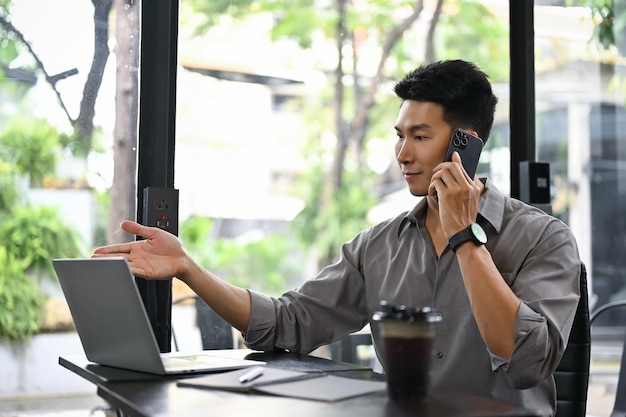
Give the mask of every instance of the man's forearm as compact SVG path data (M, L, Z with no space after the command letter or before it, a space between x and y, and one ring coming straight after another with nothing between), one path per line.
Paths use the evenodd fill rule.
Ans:
M238 330L245 333L247 330L250 318L251 304L249 292L243 288L237 287L223 280L204 268L193 262L184 276L178 277L184 282L199 296L204 300L206 304L220 316Z
M465 245L457 250L457 255L461 272L474 316L482 337L491 353L506 360L510 359L514 346L514 336L516 319L520 303L519 299L513 292L501 276L493 262L490 254L484 246L475 246L470 243Z

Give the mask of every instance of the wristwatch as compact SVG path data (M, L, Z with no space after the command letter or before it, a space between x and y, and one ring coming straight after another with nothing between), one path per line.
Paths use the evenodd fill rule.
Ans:
M483 228L477 223L472 223L471 225L464 229L458 232L451 237L448 244L454 253L458 247L465 242L471 241L477 246L484 245L487 241L487 236Z

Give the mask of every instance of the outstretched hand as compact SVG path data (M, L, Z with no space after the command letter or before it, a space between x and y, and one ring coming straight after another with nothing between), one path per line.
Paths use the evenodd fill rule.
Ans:
M179 239L174 235L156 227L148 227L132 221L122 221L121 228L128 233L139 236L146 239L127 243L110 245L97 248L92 254L93 258L110 257L122 257L126 259L134 275L149 279L167 279L184 275L188 268L189 262L188 257Z

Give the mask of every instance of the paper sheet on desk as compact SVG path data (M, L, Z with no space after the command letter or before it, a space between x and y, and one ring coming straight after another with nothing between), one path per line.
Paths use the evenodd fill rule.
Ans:
M218 389L245 392L259 392L281 396L332 402L367 394L386 390L386 382L361 380L335 376L322 373L307 373L271 368L265 368L262 376L248 383L239 383L239 377L245 374L247 370L238 370L182 380L178 382L178 386L211 389Z
M269 385L265 385L255 388L256 391L282 396L325 401L338 401L362 395L386 390L386 386L385 382L375 381L360 380L329 375L324 375L317 378L308 379L282 383L277 383Z

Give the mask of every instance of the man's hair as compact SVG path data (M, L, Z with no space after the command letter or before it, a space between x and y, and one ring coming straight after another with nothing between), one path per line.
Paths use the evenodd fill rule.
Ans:
M443 107L443 119L453 128L458 127L466 129L475 130L485 143L488 139L493 123L497 99L494 95L487 75L475 65L469 62L461 60L445 60L421 66L408 74L400 81L395 84L394 89L395 94L403 100L410 100L437 103Z

